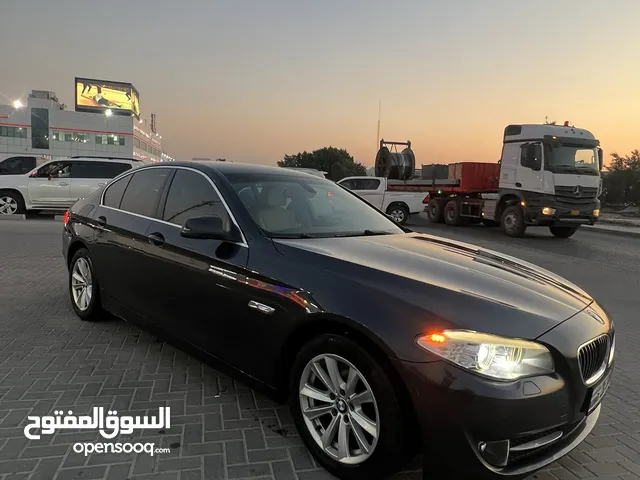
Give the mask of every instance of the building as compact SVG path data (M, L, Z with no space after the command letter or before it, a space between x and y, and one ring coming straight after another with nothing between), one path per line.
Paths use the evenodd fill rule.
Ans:
M148 120L140 116L136 90L132 85L128 91L121 88L118 82L104 82L88 84L86 80L76 78L76 110L69 110L59 102L55 92L33 90L25 104L18 100L12 105L0 105L0 161L14 157L36 157L39 161L72 156L105 156L135 158L147 163L173 160L162 148L161 135L155 131L155 114ZM83 95L80 105L78 99L81 91L87 87L97 89L97 95ZM126 99L132 97L131 88L134 98L130 105L125 105ZM116 103L112 101L118 94L122 97Z

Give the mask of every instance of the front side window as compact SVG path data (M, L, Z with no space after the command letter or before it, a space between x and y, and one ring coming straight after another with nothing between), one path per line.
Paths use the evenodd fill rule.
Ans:
M353 194L332 182L318 177L312 179L278 174L234 174L230 173L225 175L258 226L270 237L323 237L402 233L405 232L390 219ZM246 188L252 190L255 194L251 197L245 192Z
M170 170L165 168L151 168L136 172L125 190L119 209L129 212L149 217L155 217L158 201L167 179L170 174Z
M42 178L71 178L71 162L52 162L42 166L36 173L35 177Z
M162 219L167 222L183 226L188 218L203 216L216 216L222 219L224 225L228 225L230 218L226 209L219 196L209 181L201 174L188 170L178 169L169 189Z

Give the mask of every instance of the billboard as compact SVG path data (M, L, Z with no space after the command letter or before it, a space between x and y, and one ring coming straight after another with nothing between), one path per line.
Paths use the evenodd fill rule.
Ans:
M75 77L75 110L89 112L103 112L110 109L114 114L132 114L138 118L140 114L139 103L139 94L136 88L130 83L116 82Z

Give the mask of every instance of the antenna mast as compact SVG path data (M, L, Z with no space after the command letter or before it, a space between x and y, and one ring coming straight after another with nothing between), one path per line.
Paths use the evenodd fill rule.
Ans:
M377 131L376 151L378 150L380 141L380 133L381 113L381 100L379 100L379 110L378 114Z

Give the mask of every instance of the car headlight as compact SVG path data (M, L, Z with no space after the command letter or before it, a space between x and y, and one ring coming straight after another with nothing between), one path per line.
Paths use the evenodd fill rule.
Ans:
M420 336L417 341L418 345L430 352L441 357L446 360L475 373L501 381L511 381L526 377L554 373L554 363L552 355L546 347L535 342L518 339L507 338L473 331L461 330L447 330L442 332Z

